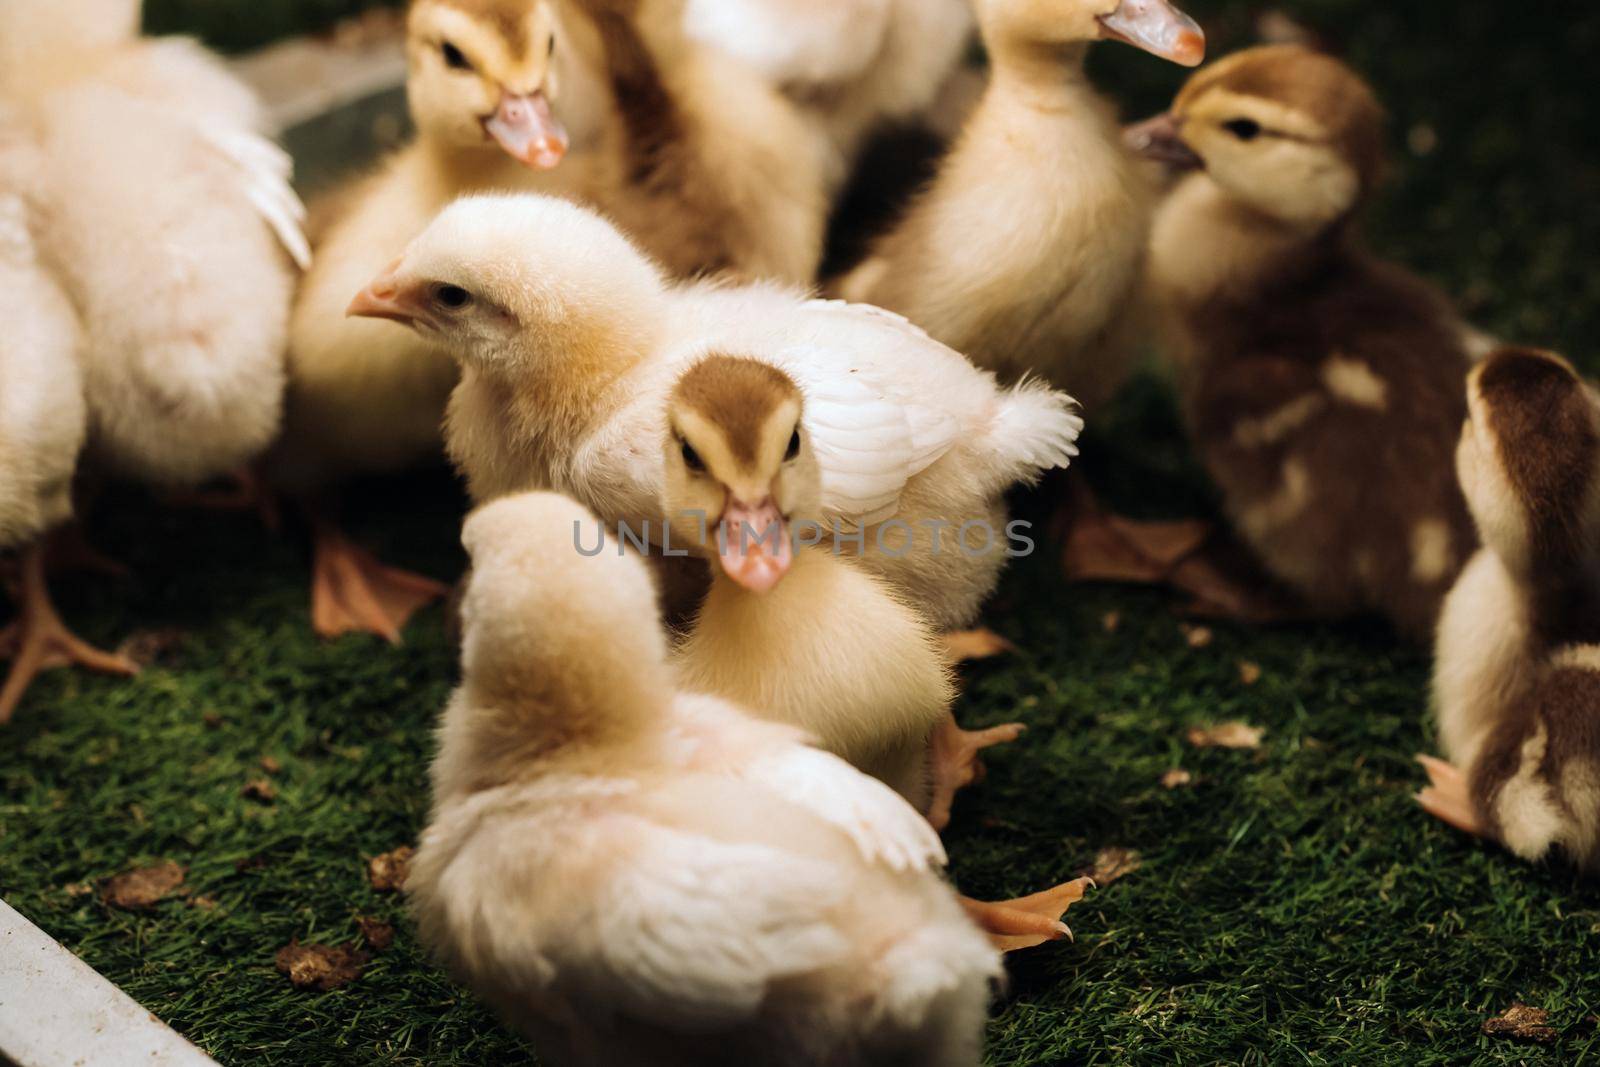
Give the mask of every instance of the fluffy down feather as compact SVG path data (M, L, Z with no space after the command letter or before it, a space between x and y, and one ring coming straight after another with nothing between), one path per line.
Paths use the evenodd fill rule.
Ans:
M920 817L886 788L803 744L792 730L755 721L722 701L673 692L649 582L641 560L605 553L587 558L574 551L573 528L597 521L574 502L544 493L499 500L469 519L465 538L475 562L465 601L464 681L445 713L434 774L435 808L408 882L423 938L460 978L476 988L552 1062L578 1064L976 1064L989 982L999 974L998 958L936 873L943 853Z
M940 627L970 622L1005 561L1003 492L1071 459L1081 424L1070 398L1028 383L1010 390L898 316L872 308L811 299L777 285L667 284L651 262L604 220L580 207L551 198L478 198L462 200L445 211L414 243L388 280L413 304L414 323L425 338L450 350L467 368L447 419L447 446L480 501L525 488L552 488L573 494L611 521L659 520L666 399L684 367L709 352L755 358L784 370L805 393L806 426L822 464L823 510L847 526L867 526L862 564L900 589ZM475 304L458 315L430 305L435 285L446 282L475 294ZM955 540L966 522L988 527L990 551L961 552ZM903 554L898 535L880 545L876 527L888 517L911 526L915 539Z

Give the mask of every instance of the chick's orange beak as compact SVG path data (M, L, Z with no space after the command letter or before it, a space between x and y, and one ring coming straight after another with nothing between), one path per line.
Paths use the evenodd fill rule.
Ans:
M1204 33L1195 21L1166 0L1122 0L1114 12L1099 18L1105 38L1123 42L1184 66L1197 66L1203 61L1205 53Z
M553 114L548 100L541 90L528 94L504 92L496 114L483 121L485 130L510 156L534 170L547 170L556 167L562 160L568 147L568 134L560 122Z
M402 260L396 259L352 300L346 311L346 317L360 317L390 320L410 326L415 324L421 310L412 296L404 288L399 277L399 270Z
M758 594L768 592L780 582L792 563L792 548L789 531L783 515L769 498L753 506L731 499L724 511L718 533L718 557L724 572L738 584Z

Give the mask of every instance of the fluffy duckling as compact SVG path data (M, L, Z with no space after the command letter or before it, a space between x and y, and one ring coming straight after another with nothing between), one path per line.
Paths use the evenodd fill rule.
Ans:
M667 397L686 366L709 351L750 356L788 373L805 396L805 429L820 467L822 516L836 542L890 582L938 628L957 628L973 619L1010 552L1027 549L1005 520L1004 490L1071 461L1081 424L1070 398L1031 382L1003 391L991 377L896 316L871 308L816 301L777 285L667 284L660 269L611 225L587 210L555 198L482 198L452 204L412 245L397 265L356 297L352 314L393 318L453 353L466 368L446 421L448 448L478 501L532 487L571 492L611 522L661 520L662 448Z
M271 468L275 482L302 495L322 494L349 476L400 470L439 453L441 419L458 371L434 343L386 323L345 319L343 312L354 294L446 205L460 196L493 189L529 189L568 196L606 209L680 273L723 269L809 281L820 255L823 214L820 155L797 115L755 76L703 49L687 49L657 0L473 0L415 0L408 13L409 98L418 137L372 176L330 197L318 241L318 262L299 298L292 327L290 416ZM407 617L444 587L382 566L347 541L321 509L314 509L313 619L323 636L366 629L396 641Z
M87 411L79 362L82 336L70 302L40 262L31 233L27 208L20 196L0 193L0 320L6 324L0 339L0 467L0 550L21 550L18 618L0 633L0 647L14 662L0 695L0 725L9 721L32 679L45 667L66 662L111 673L133 674L133 664L90 647L67 630L53 606L45 579L43 538L73 516L72 484L87 432ZM0 124L0 176L9 177L10 152L7 130Z
M1435 673L1435 699L1440 738L1450 763L1424 757L1433 784L1418 797L1426 810L1455 826L1497 840L1523 860L1539 861L1557 852L1588 871L1600 867L1600 742L1592 727L1600 706L1600 401L1565 360L1548 353L1510 348L1491 355L1469 378L1469 417L1462 430L1456 457L1459 479L1484 544L1449 598L1440 624Z
M1134 298L1141 277L1153 194L1138 162L1125 148L1111 110L1090 85L1083 67L1089 45L1098 40L1119 40L1188 66L1200 62L1205 44L1198 26L1163 0L975 0L976 17L992 63L989 87L930 186L839 289L843 297L899 312L979 365L1013 379L1034 372L1073 392L1092 414L1123 381L1133 352Z
M688 0L685 15L690 35L744 60L787 94L813 122L825 130L832 149L828 184L835 192L848 177L869 137L883 126L918 120L940 100L942 91L959 64L972 33L972 15L968 0L839 0L824 5L790 0Z
M820 467L802 420L804 397L792 378L768 363L714 355L691 367L678 382L669 401L663 510L672 526L670 541L716 557L712 585L675 657L685 686L735 701L763 715L801 728L827 750L887 783L943 829L958 785L969 780L978 747L1017 737L1018 725L970 734L957 728L949 710L954 694L940 641L919 615L896 597L890 586L825 545ZM954 736L938 749L954 759L930 763L934 734L942 730Z
M1448 457L1466 407L1460 385L1471 364L1469 333L1444 297L1428 284L1367 252L1358 239L1356 216L1378 183L1383 162L1383 111L1368 86L1342 63L1294 45L1251 49L1206 68L1182 90L1172 111L1131 132L1150 156L1202 169L1181 180L1159 211L1152 239L1151 277L1169 322L1190 431L1233 525L1270 571L1321 614L1381 613L1414 640L1430 638L1441 602L1476 542Z
M289 158L262 136L266 121L258 101L220 62L189 41L143 41L133 35L139 4L108 0L62 4L22 0L0 18L0 52L14 60L0 79L0 88L36 134L41 152L34 202L40 250L71 299L84 329L83 366L91 456L113 472L164 487L192 486L239 469L264 449L278 430L284 383L283 352L290 300L305 247L298 231L299 205L288 185ZM81 41L68 33L84 26L99 26Z
M526 494L491 503L468 519L464 536L474 566L464 599L463 681L444 712L433 772L434 808L407 882L422 938L458 978L476 989L552 1063L593 1065L978 1063L990 983L1000 975L999 958L940 877L943 849L924 820L888 788L804 743L795 730L753 719L731 704L676 688L646 566L636 556L580 553L576 532L599 521L577 503L552 494Z

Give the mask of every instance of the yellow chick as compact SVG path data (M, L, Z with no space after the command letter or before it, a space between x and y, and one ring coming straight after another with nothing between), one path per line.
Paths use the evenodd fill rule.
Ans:
M0 694L0 725L10 721L33 678L48 665L63 662L111 673L132 674L136 669L131 663L88 646L65 627L51 601L45 575L43 539L73 516L72 484L86 437L88 417L79 362L82 339L75 311L38 256L31 230L30 213L22 197L6 190L27 163L19 158L29 147L15 139L21 134L0 115L0 321L6 324L0 335L0 400L0 550L21 552L17 619L0 632L0 651L14 661Z
M1012 380L1033 372L1074 393L1091 414L1111 397L1130 367L1153 190L1123 141L1110 109L1092 87L1083 68L1089 46L1099 40L1119 40L1188 66L1202 58L1204 39L1195 23L1163 0L975 0L974 9L992 63L988 89L931 184L875 249L838 287L844 298L897 311L985 368Z
M805 746L796 730L753 719L731 704L680 689L671 671L647 570L637 556L579 552L579 532L599 520L572 501L547 493L498 500L470 517L463 535L474 565L464 600L463 680L442 716L432 812L407 883L421 938L458 979L473 987L551 1063L635 1065L979 1064L990 983L1001 975L999 958L940 876L944 852L928 824L893 792L834 757Z
M1455 459L1459 480L1484 543L1444 604L1436 649L1434 695L1440 740L1449 762L1421 757L1433 783L1418 796L1425 809L1454 826L1498 841L1520 858L1534 863L1558 854L1589 871L1600 867L1600 742L1592 727L1600 707L1600 400L1566 361L1550 353L1505 348L1474 369L1468 385L1469 416L1462 429Z
M408 15L409 98L418 137L372 176L330 197L318 239L318 260L296 307L290 351L291 392L286 430L271 464L275 482L303 496L317 495L353 475L400 470L439 453L441 417L458 372L436 344L385 323L344 318L349 299L451 200L489 189L537 189L600 205L683 273L726 269L808 281L820 255L824 212L820 152L795 113L756 77L704 50L689 49L657 0L610 4L599 0L414 0ZM396 642L407 617L444 587L380 564L341 535L324 506L311 509L316 536L312 619L321 634L367 629Z
M529 487L569 491L612 521L661 520L661 444L666 401L682 371L708 351L734 352L778 367L805 393L807 429L821 468L823 514L831 536L873 573L887 579L937 628L956 628L974 618L1010 555L1028 551L1032 539L1006 519L1003 493L1071 460L1082 423L1070 398L1032 381L1008 389L897 316L872 308L820 301L772 284L667 283L660 268L604 219L560 199L526 197L465 199L449 207L408 249L402 260L356 297L351 313L398 320L449 350L466 367L445 428L451 454L479 502Z

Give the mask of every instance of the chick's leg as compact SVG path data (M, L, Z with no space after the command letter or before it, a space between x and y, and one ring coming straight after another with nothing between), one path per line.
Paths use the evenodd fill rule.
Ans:
M60 666L75 665L105 673L129 676L138 673L138 667L124 657L103 652L78 639L62 622L51 600L46 581L44 547L36 545L28 550L21 562L16 596L18 604L18 617L0 633L0 654L12 658L12 667L0 695L0 725L9 722L27 688L42 670Z
M1008 953L1038 946L1047 942L1072 937L1072 931L1061 919L1070 907L1082 899L1085 891L1092 883L1089 878L1079 878L1040 893L1004 902L982 902L962 896L960 902L974 922L985 931L996 948Z
M1418 761L1425 769L1430 779L1430 785L1417 794L1416 799L1425 811L1446 823L1466 833L1481 837L1488 835L1472 801L1467 776L1452 764L1431 756L1417 756Z
M927 818L936 830L942 831L949 823L954 796L961 788L981 781L985 771L978 753L987 747L1016 740L1026 728L1023 724L1014 723L978 731L967 731L959 727L953 715L948 715L934 731L930 743L930 758L933 788Z
M334 522L313 516L313 558L312 620L316 633L327 639L351 632L374 633L395 645L401 644L401 630L417 610L449 595L449 586L429 578L382 564L370 553L354 544Z

